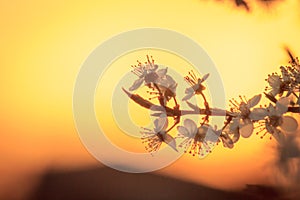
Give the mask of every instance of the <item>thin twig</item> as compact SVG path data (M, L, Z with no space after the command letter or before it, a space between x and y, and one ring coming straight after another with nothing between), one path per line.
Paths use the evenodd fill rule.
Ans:
M164 106L167 116L173 117L187 115L195 114L200 115L207 115L208 112L207 109L203 109L199 108L199 110L186 110L174 109L167 106ZM140 96L140 95L129 93L126 89L122 88L123 90L128 96L131 99L141 106L148 109L152 108L158 105L156 105ZM209 111L209 115L212 116L229 116L236 117L236 114L233 113L228 111L216 108L210 108Z
M167 116L172 117L187 115L207 115L207 109L203 109L199 108L198 110L185 110L175 109L165 106L165 109ZM156 105L140 96L140 95L129 93L126 89L122 88L123 90L128 96L131 99L141 106L148 109L152 108L158 105ZM233 112L217 108L210 108L209 111L209 116L229 116L234 118L238 115ZM295 113L300 113L300 107L288 107L288 112Z

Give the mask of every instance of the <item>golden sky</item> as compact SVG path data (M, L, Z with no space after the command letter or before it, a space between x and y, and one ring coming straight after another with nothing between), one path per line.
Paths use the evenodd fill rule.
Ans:
M86 150L80 141L73 122L72 103L73 89L80 67L94 49L112 36L122 32L145 27L155 27L173 30L191 38L204 48L215 64L222 78L227 99L243 94L250 97L263 91L267 74L278 70L278 66L287 64L288 58L283 48L287 44L295 54L300 52L299 38L300 28L299 1L290 0L271 8L261 8L254 4L252 14L236 8L232 5L198 0L178 1L170 0L160 1L156 0L148 1L133 0L123 1L69 1L28 1L1 1L0 6L0 56L0 80L1 96L0 103L1 117L0 164L0 193L11 193L10 187L31 174L39 173L48 168L75 168L83 166L100 165ZM165 174L221 188L234 188L246 183L255 183L267 177L265 170L267 161L272 160L273 155L269 154L272 142L253 136L249 139L242 139L233 150L224 149L221 145L206 159L200 160L187 155L159 172ZM130 64L135 64L137 58L143 61L142 53L131 61L128 57L123 67L130 70ZM156 61L160 63L170 62L164 56L160 62L158 52ZM133 144L118 142L125 147ZM137 143L137 149L142 144ZM173 65L174 61L166 64Z

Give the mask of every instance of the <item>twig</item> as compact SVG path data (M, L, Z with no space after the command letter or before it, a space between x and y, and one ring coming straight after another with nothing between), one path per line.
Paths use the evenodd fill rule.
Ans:
M206 108L204 109L199 108L199 110L185 110L175 109L165 106L165 109L167 116L173 117L187 115L193 114L202 115L207 115L208 113L207 109ZM140 96L140 95L129 93L126 89L122 88L124 92L128 95L128 97L141 106L148 109L152 108L158 105L156 105ZM236 114L228 111L216 108L210 108L209 111L209 115L212 116L227 116L236 117Z
M187 115L195 115L193 114L200 115L207 115L207 111L208 112L206 108L204 109L199 108L198 110L186 110L174 109L166 106L163 108L165 108L167 116L172 117ZM126 89L122 88L124 92L128 95L128 97L141 106L147 109L149 109L156 105L140 96L140 95L129 93ZM238 115L233 112L217 108L210 108L209 111L209 116L229 116L233 118L237 116ZM295 113L300 113L300 107L288 107L288 112Z

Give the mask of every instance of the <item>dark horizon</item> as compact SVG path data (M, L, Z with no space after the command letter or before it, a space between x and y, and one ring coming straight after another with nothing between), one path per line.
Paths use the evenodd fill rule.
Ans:
M258 185L245 185L245 189L240 191L227 191L213 188L199 184L189 182L166 176L160 175L154 173L138 174L134 174L122 172L106 167L99 168L93 168L84 170L62 171L56 170L50 171L43 175L40 183L31 195L30 200L63 200L67 199L74 200L117 199L139 200L148 199L187 199L191 200L196 199L229 200L242 199L247 200L266 199L277 199L282 194L276 189L268 186Z

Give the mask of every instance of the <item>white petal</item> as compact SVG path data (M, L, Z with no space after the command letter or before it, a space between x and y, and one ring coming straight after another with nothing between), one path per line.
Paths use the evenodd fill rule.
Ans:
M199 110L199 107L193 104L188 101L186 101L186 102L191 109L195 110Z
M170 85L169 88L169 89L175 96L176 92L176 89L178 84L176 82L174 85Z
M235 117L232 121L234 122L231 123L229 129L230 127L230 131L232 131L236 130L239 126L240 122L240 118L238 116L236 119Z
M146 84L147 83L148 85L148 83L152 83L156 82L159 77L155 72L151 72L151 73L146 74L144 78Z
M178 132L184 136L188 137L192 136L191 135L187 129L183 126L178 126L177 128Z
M208 74L206 74L202 77L201 82L201 83L205 81L209 76L209 72Z
M190 119L185 119L184 122L184 127L188 129L186 130L188 130L190 134L196 134L198 130L196 123L192 120Z
M238 141L240 137L240 134L238 130L236 131L235 131L231 134L233 134L232 139L233 143L239 142Z
M183 97L182 101L185 101L190 99L194 94L195 93L190 93L188 94L184 97Z
M284 130L289 132L293 132L297 130L298 126L297 120L294 118L290 116L283 116L282 119L283 119L283 123L279 126Z
M254 127L253 128L253 123L248 121L244 121L246 122L241 122L239 127L239 131L242 137L246 138L250 137L253 131Z
M221 136L221 131L215 131L211 128L213 127L208 127L208 131L207 129L205 139L207 141L213 142L217 142L219 138L220 134Z
M167 144L176 151L178 151L176 147L176 142L174 138L168 134L165 134L164 136L163 134L164 142Z
M163 87L167 88L168 86L168 81L164 78L159 78L155 80L155 82L159 87Z
M160 115L163 113L160 112L156 112L158 113L152 113L151 116L156 117L162 116Z
M228 135L224 135L224 137L221 137L222 142L224 147L229 148L230 148L230 149L234 147L234 143L233 142L229 137Z
M277 102L276 105L279 105L277 103L279 103L279 104L287 107L289 104L289 98L287 97L284 97L280 98Z
M233 129L230 127L234 124L233 123L229 123L231 124L227 125L223 131L225 134L229 135L233 142L234 143L235 143L239 140L240 136L239 130L237 126L235 129Z
M155 63L153 67L151 66L152 67L148 70L152 71L156 71L158 69L158 65L156 64Z
M153 116L162 118L164 117L166 118L167 116L165 108L161 106L155 105L154 105L150 107L150 115Z
M154 129L156 133L166 130L166 129L168 125L168 119L165 117L161 117L159 118L154 121L155 129Z
M162 129L158 130L160 129L158 128L160 125L159 118L154 120L154 124L155 128L154 128L156 133L156 130L158 132Z
M194 93L196 91L192 88L194 87L188 87L190 88L186 88L185 93L186 94Z
M166 80L168 81L169 85L173 85L176 84L176 81L171 77L172 76L166 75Z
M164 107L163 106L153 105L150 107L151 112L152 111L157 111L166 112Z
M144 80L144 78L141 78L137 79L136 82L135 80L133 84L129 89L129 91L131 91L135 90L141 86Z
M251 112L249 116L250 119L255 120L261 120L265 118L268 114L268 111L264 108L254 108Z
M267 115L271 116L275 116L277 113L275 107L270 103L268 107L268 110L269 114Z
M166 75L168 68L163 68L165 69L160 69L156 72L159 77L162 77Z
M283 97L279 99L276 104L276 111L277 115L281 115L285 113L286 111L287 113L289 102L289 101L288 97Z
M269 75L268 81L271 87L274 88L275 87L276 88L280 87L281 81L280 80L280 76L276 75L271 75L270 77Z
M248 108L251 108L257 105L261 99L261 94L257 95L256 95L250 99L247 103Z

